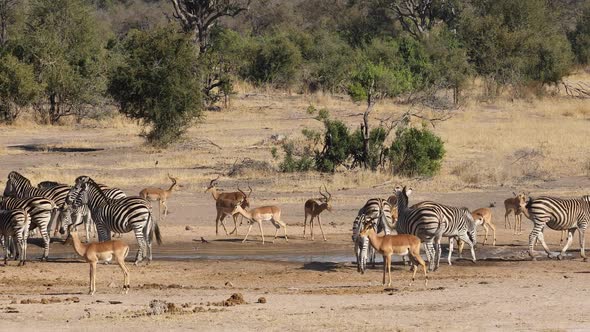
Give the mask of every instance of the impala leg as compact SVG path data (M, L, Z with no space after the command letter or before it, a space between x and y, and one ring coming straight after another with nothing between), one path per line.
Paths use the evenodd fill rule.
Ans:
M317 216L315 216L312 213L311 217L309 227L310 225L310 231L311 239L313 242L314 238L314 234L313 230L314 222L314 216L317 219Z
M317 216L318 224L319 225L322 235L324 241L328 241L327 240L323 231L322 225L321 223L321 219L320 215Z
M308 217L307 213L305 213L304 222L303 238L304 240L306 237L306 233L307 221L307 217Z
M265 242L263 231L262 224L261 220L260 222L258 222L259 227L260 229L262 240L262 244L266 243Z
M167 215L168 208L166 202L166 201L162 201L162 205L164 206L164 216L166 219Z
M118 264L123 272L124 276L123 293L127 295L129 288L129 271L124 262L124 257L122 256L117 256L116 259Z
M485 222L484 222L482 226L483 226L485 234L483 244L484 247L487 241L488 233L488 227Z
M94 295L96 290L95 280L96 266L96 262L90 262L90 284L89 295Z
M253 224L252 222L249 222L249 225L246 236L245 237L242 242L243 243L245 242L252 228Z
M391 262L392 258L390 254L388 257L387 255L387 266L389 282L388 283L388 287L391 287L392 283L391 268Z
M511 229L511 226L509 217L511 210L507 210L505 214L505 229Z
M229 234L231 235L235 233L237 235L238 235L237 226L237 221L238 215L233 215L232 218L234 222L234 230L232 230Z
M224 220L226 216L225 214L222 214L220 218L220 222L226 234L227 237L229 235L227 231L226 227L224 223Z
M565 245L562 249L560 253L557 257L560 260L564 258L567 251L573 240L573 236L575 232L576 229L574 228L568 230L567 241Z
M492 230L493 234L493 241L492 245L495 246L496 244L496 228L494 224L490 223L489 222L489 226Z
M383 258L383 272L382 285L386 286L385 285L386 277L387 266L386 262L387 260L387 256L384 255Z

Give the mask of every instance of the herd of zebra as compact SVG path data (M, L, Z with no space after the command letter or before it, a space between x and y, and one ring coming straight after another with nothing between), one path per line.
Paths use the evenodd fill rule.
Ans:
M451 263L453 241L458 240L461 248L463 242L470 246L473 263L477 260L474 252L477 236L477 225L481 224L482 218L475 218L467 208L458 208L430 201L425 201L409 206L409 197L412 192L411 188L396 186L395 195L387 199L378 198L370 199L359 211L354 221L352 238L354 242L358 271L364 273L368 258L374 260L374 253L366 236L361 236L361 228L365 225L370 225L378 233L382 231L387 235L395 231L399 234L411 234L419 238L424 245L430 271L438 270L441 254L441 239L446 236L450 241L448 262ZM533 229L529 237L529 255L535 261L534 248L536 242L540 241L548 256L554 258L544 240L543 233L545 225L552 229L567 232L567 241L557 258L562 259L571 244L575 231L579 231L581 257L586 261L584 241L585 230L590 220L590 194L581 198L567 199L545 196L535 198L527 197L522 193L515 198L506 200L506 217L512 209L517 219L521 213L533 221ZM514 208L508 205L513 199L516 204Z
M111 239L111 233L125 233L133 231L139 246L135 261L136 265L146 257L150 262L152 258L152 242L155 234L157 242L162 243L158 223L152 216L152 208L150 202L138 196L127 197L122 190L98 184L87 176L80 176L75 181L75 185L71 186L50 181L43 181L34 188L29 179L13 170L9 175L0 205L0 234L5 251L5 265L11 248L19 260L19 265L26 263L26 247L29 230L38 229L43 241L43 254L40 260L48 260L51 228L59 229L62 234L85 222L88 230L90 214L95 224L100 242Z

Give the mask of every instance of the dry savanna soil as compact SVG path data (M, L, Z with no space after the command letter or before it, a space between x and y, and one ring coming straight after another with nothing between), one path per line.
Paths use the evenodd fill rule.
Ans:
M128 260L131 276L131 291L121 295L123 276L117 264L98 265L96 295L88 296L88 266L57 235L51 245L49 262L40 262L41 251L39 238L29 238L28 263L21 268L13 261L0 268L0 315L2 330L101 330L108 329L183 330L467 330L590 330L590 263L581 261L577 236L563 261L549 259L539 250L537 262L528 258L528 237L533 223L524 218L522 235L505 228L503 201L517 191L576 198L589 192L588 103L562 99L525 102L467 105L451 119L432 129L445 140L447 152L440 175L430 179L402 179L386 173L338 170L335 174L282 174L275 171L279 161L271 156L273 146L282 154L276 137L302 141L301 128L321 129L321 124L305 111L309 104L328 109L331 115L356 128L362 116L362 106L351 104L346 98L255 93L241 93L221 112L209 112L203 122L190 129L187 140L162 151L144 145L137 126L120 118L107 122L88 121L59 127L29 126L25 122L0 131L2 180L12 169L20 172L36 183L47 179L72 184L78 175L88 175L100 182L123 189L129 195L135 195L146 186L169 187L168 172L178 178L178 185L168 202L169 215L160 221L164 244L154 246L154 261L150 264L132 265L137 245L130 232L121 238L132 246ZM478 230L477 263L471 262L468 249L460 260L455 252L452 266L447 265L444 246L440 270L428 274L428 286L419 272L412 287L410 269L395 259L392 288L383 287L381 258L364 274L357 273L350 236L352 221L368 197L388 197L396 183L413 186L412 203L427 199L472 209L491 206L498 244L491 246L491 232L484 247L484 229ZM241 242L249 226L244 222L233 235L215 234L215 206L210 193L204 193L209 181L219 175L219 189L252 188L251 206L280 205L290 241L284 241L282 228L273 244L274 226L264 225L265 245L255 224L246 243ZM314 226L315 240L303 239L303 203L310 197L318 197L317 188L325 183L333 196L333 212L323 212L322 225L328 241L323 241L319 228ZM386 103L377 107L373 121L403 112L404 107ZM560 249L560 232L545 230L545 239L554 252ZM225 219L229 232L233 229L233 221Z

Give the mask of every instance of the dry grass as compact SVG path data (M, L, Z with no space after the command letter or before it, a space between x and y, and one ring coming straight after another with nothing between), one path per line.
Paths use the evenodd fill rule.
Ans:
M201 191L208 181L219 174L226 175L234 163L240 163L246 158L265 163L276 169L279 161L272 158L270 150L274 147L281 148L268 140L272 134L286 135L289 139L300 140L302 128L321 129L322 124L305 111L310 106L328 109L332 117L343 121L353 130L361 123L364 105L351 103L347 96L333 96L321 94L298 95L264 89L254 90L246 84L238 84L238 95L233 98L228 109L217 112L207 112L204 121L189 130L187 140L165 150L155 149L145 145L139 136L140 127L134 122L118 115L113 119L85 120L81 123L56 127L15 125L4 128L0 136L7 141L18 139L27 141L27 137L46 137L50 142L42 160L32 156L12 163L35 182L49 179L70 183L76 175L88 174L108 184L125 188L167 184L167 172L179 177L186 190ZM427 187L430 191L480 190L486 187L499 185L522 186L547 179L571 176L590 175L590 148L587 144L590 107L588 101L559 97L549 97L528 101L500 98L492 103L476 102L477 91L473 90L466 93L469 97L463 107L452 119L437 125L433 130L444 139L447 152L440 174L430 179L406 179L396 178L387 173L357 170L327 174L310 173L300 174L284 174L256 168L247 169L226 180L233 186L237 181L249 181L256 184L257 190L263 193L302 193L315 192L319 183L326 183L332 189L369 188L378 187L386 183L400 182ZM378 125L380 119L401 114L409 107L387 101L377 105L370 121L371 125ZM98 148L104 150L93 153L58 154L54 158L52 148ZM13 150L1 149L0 157L10 158ZM590 74L576 74L575 80L590 80ZM414 119L416 125L420 124L420 119ZM57 168L53 157L59 164Z

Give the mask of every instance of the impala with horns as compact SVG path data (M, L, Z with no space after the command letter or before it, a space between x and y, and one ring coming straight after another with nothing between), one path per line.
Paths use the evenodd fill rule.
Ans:
M264 243L264 236L262 226L262 221L269 221L275 226L276 230L273 241L277 238L278 231L281 226L284 228L284 233L285 239L288 243L287 231L286 229L286 225L281 219L281 209L276 206L264 206L252 209L249 211L244 210L241 206L241 200L235 206L232 212L232 215L239 214L241 215L249 221L249 227L246 235L242 242L245 242L252 228L254 222L258 223L260 229L262 240L263 245Z
M161 219L161 213L162 215L161 209L164 205L164 218L166 218L168 209L167 204L167 200L172 194L173 189L177 184L177 178L173 178L169 173L167 176L172 182L171 186L167 190L159 188L151 187L146 188L140 191L139 196L147 200L152 201L158 201L159 211L159 219Z
M310 199L305 202L304 209L305 217L304 221L304 225L303 238L307 237L306 236L306 228L308 215L311 215L310 222L310 226L311 240L314 240L313 225L313 221L315 217L320 228L324 241L327 240L324 234L323 229L321 223L321 219L320 214L325 210L332 211L331 199L332 195L328 192L326 186L324 185L326 195L321 191L321 185L319 191L320 195L324 196L318 200L314 199Z
M252 193L252 188L248 185L249 191L248 195L238 187L238 192L228 192L226 193L219 191L217 187L219 176L211 181L204 193L210 192L216 202L216 207L217 213L215 223L216 221L216 235L218 235L219 222L221 223L227 235L237 232L237 220L238 216L234 214L233 216L234 224L234 230L228 234L223 221L226 216L232 213L234 206L239 202L240 206L245 209L249 208L249 198ZM228 203L233 202L233 205Z

